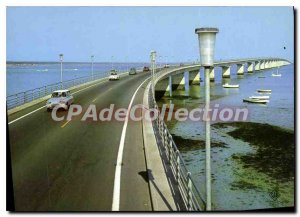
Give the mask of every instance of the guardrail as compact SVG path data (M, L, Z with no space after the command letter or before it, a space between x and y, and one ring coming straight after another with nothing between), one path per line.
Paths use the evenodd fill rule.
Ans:
M7 109L11 109L24 104L51 94L53 91L61 89L66 89L80 85L89 82L93 81L98 79L107 77L107 72L101 72L93 75L81 77L65 81L52 84L33 89L22 92L8 96L6 97ZM119 71L120 73L124 73L126 71Z
M152 94L152 89L149 89L149 99L148 97L149 106L155 109L158 113L158 117L153 123L154 125L155 123L162 141L162 143L168 159L169 164L182 198L188 211L201 211L205 210L206 204L200 193L197 188L192 178L191 173L187 168L183 159L164 121L160 114L156 101Z

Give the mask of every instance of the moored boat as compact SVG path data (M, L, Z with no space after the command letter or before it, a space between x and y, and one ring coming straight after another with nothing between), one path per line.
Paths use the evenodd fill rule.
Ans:
M229 84L227 83L223 85L222 84L223 88L239 88L239 85L237 84Z
M254 103L265 104L269 102L269 100L263 99L256 99L247 98L243 99L243 102L252 103Z
M268 99L271 97L267 96L252 96L248 98L252 99Z
M270 93L273 91L270 89L257 89L257 92L260 93Z

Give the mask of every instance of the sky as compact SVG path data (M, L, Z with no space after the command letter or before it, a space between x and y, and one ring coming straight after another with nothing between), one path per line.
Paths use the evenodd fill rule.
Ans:
M177 62L193 61L199 59L198 37L194 32L195 28L202 27L214 27L219 28L216 41L215 60L263 57L278 57L294 61L294 20L292 7L7 7L6 34L7 61L58 61L60 52L64 54L64 61L90 61L90 56L94 54L96 62L106 62L110 61L123 62L148 62L151 49L157 51L158 61Z

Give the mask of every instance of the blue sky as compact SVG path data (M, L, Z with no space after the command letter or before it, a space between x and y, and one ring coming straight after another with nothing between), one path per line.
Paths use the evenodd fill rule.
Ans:
M65 61L89 61L91 53L95 55L95 61L110 61L113 55L115 61L129 61L133 62L144 61L149 61L149 54L151 50L155 49L159 55L170 61L180 62L199 59L198 39L194 32L195 27L216 27L220 29L217 38L215 59L226 59L256 57L280 57L293 61L294 35L293 8L289 7L7 7L7 60L20 61L57 61L59 53L64 53Z

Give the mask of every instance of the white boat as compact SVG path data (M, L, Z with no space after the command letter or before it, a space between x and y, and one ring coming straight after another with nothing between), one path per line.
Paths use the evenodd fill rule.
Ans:
M277 67L277 71L276 74L272 73L272 76L275 77L281 77L281 74L279 74L278 70L279 72L279 67Z
M253 99L262 99L263 100L271 98L268 96L252 96L248 98Z
M269 100L263 99L256 99L247 98L243 99L243 102L252 103L254 103L265 104L269 102Z
M237 83L236 85L225 83L227 84L222 85L224 89L225 88L239 88L239 86Z
M270 89L257 89L257 92L260 93L269 93L269 94L273 91Z

